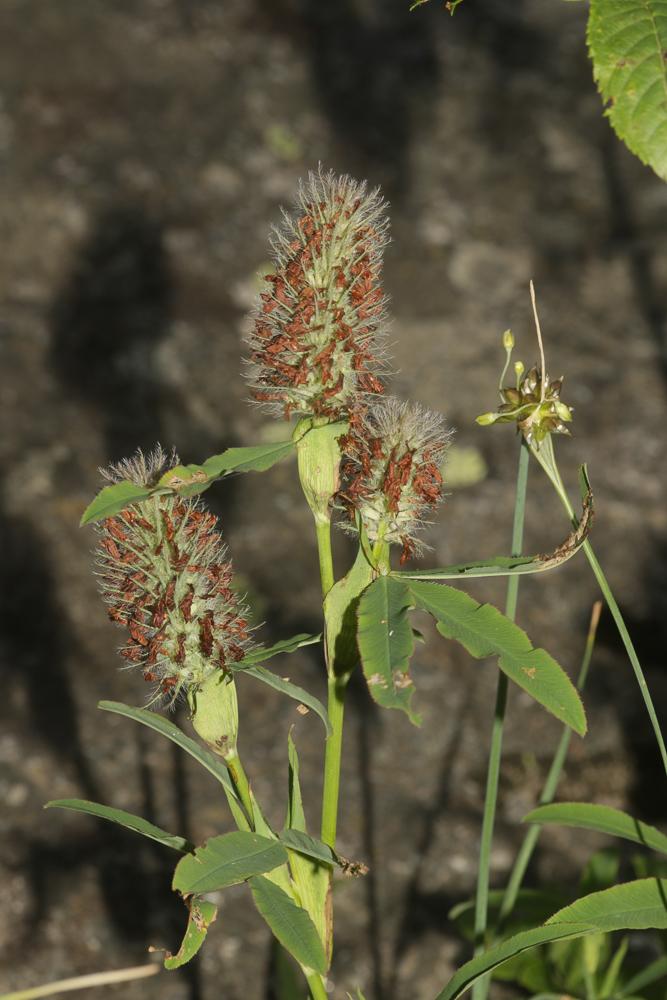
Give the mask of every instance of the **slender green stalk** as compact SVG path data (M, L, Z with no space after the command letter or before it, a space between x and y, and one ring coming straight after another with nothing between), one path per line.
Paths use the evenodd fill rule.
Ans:
M254 813L249 782L238 754L225 760L229 774L249 819L254 830Z
M499 911L498 932L513 909L527 869L542 829L540 825L535 824L528 828L514 863ZM545 805L553 801L568 751L573 731L568 727L564 727L539 800L539 805ZM602 605L598 600L593 606L587 638L577 683L578 690L582 691L585 686L595 641Z
M313 1000L328 1000L328 996L322 977L317 973L312 973L306 977Z
M0 995L0 1000L33 1000L66 992L129 981L154 975L160 971L161 966L153 964L74 977L53 982L36 987ZM318 999L322 994L318 994Z
M497 802L504 723L507 702L508 682L506 675L499 669L495 710L492 730L481 837L475 908L475 955L483 952L488 915L488 901L490 870L490 860ZM530 450L522 439L519 455L512 538L512 555L519 555L522 547L528 470ZM507 588L506 614L512 621L515 617L518 594L519 576L509 576ZM490 980L485 976L473 986L473 1000L483 1000L487 993Z
M664 769L667 776L667 750L655 709L641 665L617 603L602 569L588 540L586 540L582 547L611 613L632 666L648 713L661 756ZM564 486L557 466L551 436L546 437L539 449L533 449L533 453L552 483L572 523L576 526L577 519Z
M316 519L316 530L318 550L322 595L325 596L333 586L335 581L334 574L331 544L331 525L329 520L325 521L320 521Z
M347 681L329 675L328 684L328 715L333 730L327 741L325 753L323 798L322 805L321 838L323 842L334 848L336 835L343 733L344 705Z

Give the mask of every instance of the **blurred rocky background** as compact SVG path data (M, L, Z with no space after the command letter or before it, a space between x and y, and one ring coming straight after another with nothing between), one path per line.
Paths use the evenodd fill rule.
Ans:
M101 697L142 704L147 691L113 652L120 636L107 621L91 573L92 530L79 530L78 517L99 484L97 467L159 440L189 461L284 433L248 404L240 370L247 316L267 254L267 231L304 173L319 163L381 184L391 204L393 242L387 254L386 284L394 305L395 392L444 411L457 432L449 498L430 534L432 565L506 552L510 536L517 444L512 428L479 429L473 417L495 405L503 329L512 326L524 361L536 360L527 281L536 280L550 373L567 375L563 397L576 408L573 439L557 442L562 467L574 492L577 464L587 460L598 503L593 539L635 635L663 721L667 718L665 665L667 532L666 396L667 188L620 147L603 119L584 48L585 5L551 0L465 0L453 19L436 0L410 15L407 0L2 0L0 7L0 534L2 717L0 736L0 939L3 991L71 975L144 962L148 945L176 950L186 913L168 887L174 858L167 850L87 817L41 810L50 797L83 796L142 813L166 828L198 840L232 825L214 782L157 736L95 709ZM340 837L342 854L369 862L372 874L336 888L335 998L360 985L370 1000L431 999L465 954L448 921L448 909L473 891L495 677L494 664L470 661L426 627L414 671L424 726L373 708L359 683L350 696ZM319 627L318 578L310 520L290 463L229 481L206 494L221 522L266 641ZM629 807L647 820L667 820L660 765L635 682L605 617L586 697L591 735L574 741L561 794ZM269 939L242 886L227 891L200 960L183 971L94 994L140 1000L267 1000L272 995ZM312 824L317 823L322 726L270 690L242 684L242 751L257 792L276 823L282 817L288 726L295 724ZM492 879L501 885L521 835L520 818L535 802L560 729L553 720L516 690L512 692ZM521 584L519 619L532 636L576 672L596 586L580 557L559 571ZM601 838L555 830L544 835L529 878L571 882ZM546 551L568 528L548 485L535 468L530 481L528 550ZM280 669L323 696L322 662L311 647ZM469 588L479 597L503 603L503 582ZM341 536L336 553L340 573L352 554Z

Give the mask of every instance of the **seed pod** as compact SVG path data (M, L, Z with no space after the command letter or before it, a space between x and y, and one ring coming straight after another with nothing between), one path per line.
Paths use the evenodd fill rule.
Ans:
M397 543L403 545L402 562L419 549L416 534L423 528L425 516L438 505L443 496L442 467L451 432L446 430L443 417L416 404L403 403L393 397L376 402L364 415L353 415L351 432L343 439L345 485L340 497L341 504L353 518L358 512L370 542Z
M523 375L523 364L519 368L517 362L517 387L503 387L500 391L502 402L497 411L483 414L476 419L479 424L485 426L493 424L514 422L522 433L528 445L538 447L549 433L570 434L567 424L572 421L572 409L560 400L563 378L551 381L548 374L543 377L539 368L535 366Z
M128 630L128 642L120 651L129 664L140 666L147 681L156 682L155 697L166 694L171 702L182 692L199 688L207 679L234 661L241 659L251 644L247 622L248 612L231 589L232 566L214 516L206 512L201 501L163 494L137 504L100 523L97 561L100 589L111 619ZM147 458L140 452L103 473L111 481L129 480L141 486L153 486L164 472L179 461L173 454L169 459L159 447Z
M369 192L365 185L342 175L313 173L301 184L293 214L284 213L282 226L272 232L274 271L265 278L269 288L261 294L254 312L254 327L247 340L251 351L247 372L253 398L275 413L338 419L370 394L383 393L382 376L386 368L382 346L386 325L386 301L380 282L383 250L388 238L385 205L377 190Z

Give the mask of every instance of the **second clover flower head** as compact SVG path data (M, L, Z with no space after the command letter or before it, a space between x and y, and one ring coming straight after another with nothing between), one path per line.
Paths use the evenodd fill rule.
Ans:
M340 441L346 456L343 469L345 485L341 495L341 503L351 516L358 515L371 543L382 542L403 545L402 562L420 548L416 536L424 526L426 516L437 507L443 496L442 467L451 432L446 429L443 417L416 404L404 403L392 397L378 401L365 412L352 415L350 432Z
M98 577L110 618L127 630L127 641L120 651L125 660L141 669L145 680L155 685L155 697L162 695L172 701L182 692L191 692L216 673L225 673L228 665L243 658L250 645L247 611L232 589L232 567L214 515L207 511L199 499L187 499L165 494L131 506L100 524L97 553ZM114 483L126 479L143 486L155 485L163 472L178 460L159 449L146 458L141 452L105 471L105 477Z
M312 172L301 186L293 214L284 213L283 226L274 231L272 242L274 269L266 278L268 285L255 308L253 329L248 338L250 353L248 377L254 399L288 418L293 414L335 420L342 418L367 395L383 393L383 343L387 321L386 300L381 287L382 253L388 237L385 205L377 190L372 191L347 176Z

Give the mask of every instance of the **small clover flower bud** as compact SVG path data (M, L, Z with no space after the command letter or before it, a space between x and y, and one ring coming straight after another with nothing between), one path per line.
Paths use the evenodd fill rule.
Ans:
M311 173L306 183L301 184L294 214L285 214L282 227L273 231L272 245L275 270L265 278L270 288L262 294L254 313L254 327L247 340L251 350L248 376L254 399L288 418L292 413L335 420L344 416L364 395L384 392L381 377L386 367L381 354L386 324L386 301L380 282L383 250L388 238L385 205L377 190L368 192L365 184L331 174Z
M128 642L120 651L129 664L139 666L146 680L155 683L155 696L166 695L172 701L183 691L190 693L203 685L209 677L224 674L228 664L242 659L250 643L246 610L231 588L233 570L214 515L207 511L199 499L184 499L171 495L159 495L130 507L100 523L97 560L100 589L111 619L128 630ZM141 486L154 486L162 474L179 460L173 454L169 460L160 447L146 459L141 453L103 472L112 483L127 479Z
M517 368L518 382L517 387L505 387L500 390L502 402L497 411L481 415L476 419L479 424L485 426L497 423L515 422L523 434L528 445L538 447L547 435L554 433L570 434L566 424L572 420L572 409L560 400L563 378L551 381L547 373L543 378L540 369L534 366L522 377Z
M358 513L371 543L397 543L403 546L402 563L419 549L415 535L424 527L424 516L442 500L443 492L442 465L451 434L445 427L443 417L414 404L403 403L393 397L376 402L365 414L353 414L350 431L341 442L346 459L344 466L346 485L341 497L342 504L352 516Z

